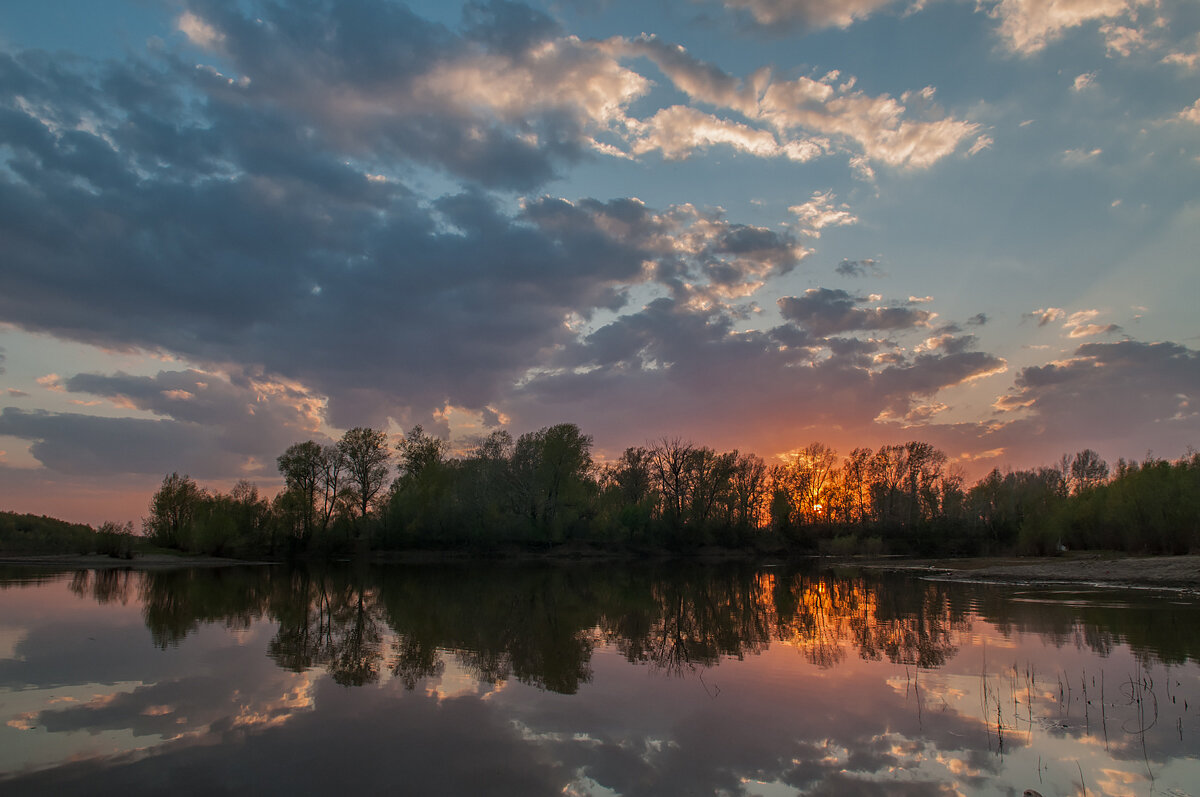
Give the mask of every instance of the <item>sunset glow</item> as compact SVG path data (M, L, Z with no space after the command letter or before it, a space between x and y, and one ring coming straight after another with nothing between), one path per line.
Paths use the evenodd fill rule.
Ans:
M855 449L927 441L968 485L994 468L1031 468L1090 447L1106 459L1176 458L1200 443L1199 250L1200 246L1200 21L1187 0L963 3L700 0L662 3L492 2L222 3L124 0L100 5L7 3L0 17L0 425L0 508L88 522L139 520L163 475L178 471L222 490L245 477L271 495L282 485L275 459L294 441L332 442L350 427L368 426L396 436L419 423L460 452L496 428L519 434L567 421L593 436L597 461L665 437L771 459L819 442L841 467ZM805 518L834 516L855 500L816 467L793 490Z

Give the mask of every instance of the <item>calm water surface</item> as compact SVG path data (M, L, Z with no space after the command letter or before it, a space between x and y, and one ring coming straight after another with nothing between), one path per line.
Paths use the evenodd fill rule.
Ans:
M570 795L1017 794L1030 787L1044 794L1200 795L1200 601L1177 593L954 584L846 571L627 564L539 566L422 566L306 571L281 567L153 572L0 570L0 794L339 793Z

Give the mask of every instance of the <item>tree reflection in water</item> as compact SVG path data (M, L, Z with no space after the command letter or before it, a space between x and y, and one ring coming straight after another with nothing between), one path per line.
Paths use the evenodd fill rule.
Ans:
M597 643L610 643L628 660L672 675L759 653L774 642L795 646L812 664L833 669L850 655L928 669L939 668L955 655L975 611L1008 634L1018 627L1048 634L1060 644L1082 644L1103 655L1118 641L1126 640L1142 655L1170 663L1194 658L1200 649L1200 634L1190 631L1153 635L1123 612L1094 607L1001 600L995 589L846 572L685 564L650 566L518 565L514 564L327 568L80 572L70 587L99 601L128 600L135 588L156 645L174 645L205 622L238 629L266 616L279 624L267 653L283 668L297 672L320 666L347 687L375 682L385 667L410 688L444 670L447 655L483 682L498 683L510 678L554 692L572 694L591 679L590 660Z
M1086 774L1104 788L1100 770L1143 780L1182 760L1193 767L1198 654L1196 606L1174 615L1162 599L1059 593L1033 589L934 582L846 570L664 562L655 564L472 564L370 567L76 572L45 584L92 603L124 621L105 636L71 615L57 630L21 630L9 659L0 659L0 680L31 698L29 683L49 684L38 709L5 716L10 731L59 735L49 743L63 745L74 730L162 740L152 756L57 765L56 774L22 776L21 785L75 783L87 794L97 773L126 785L191 760L194 772L214 772L210 761L291 761L296 747L370 768L394 738L413 751L406 774L438 779L430 748L469 782L472 772L504 770L517 781L536 771L547 793L585 793L593 780L618 793L755 793L752 782L822 793L972 793L980 783L1003 795L1013 772L1037 785L1043 748L1068 761L1083 757ZM62 704L50 686L85 683L82 679L123 686L83 690ZM147 635L155 646L147 669L123 652ZM82 630L98 655L87 666L70 658ZM462 751L491 744L492 757L463 765ZM314 775L268 769L270 777L292 778L302 792ZM23 575L8 583L0 572L0 591L40 582ZM905 767L921 771L913 784L893 776ZM1077 776L1073 767L1056 771L1059 787ZM534 689L486 688L517 681ZM1188 782L1169 770L1165 782ZM128 764L125 780L112 774Z

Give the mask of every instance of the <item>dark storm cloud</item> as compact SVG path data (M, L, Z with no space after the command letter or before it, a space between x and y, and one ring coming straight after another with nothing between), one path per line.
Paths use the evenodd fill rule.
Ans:
M1112 343L1092 343L1081 345L1069 360L1023 369L1016 378L1013 389L996 403L1001 411L1025 410L1033 417L1015 428L1023 431L1028 423L1036 424L1046 435L1067 440L1088 440L1101 428L1118 445L1138 445L1136 450L1123 449L1122 453L1140 456L1148 445L1169 452L1200 439L1200 353L1175 343L1147 343L1129 340Z
M316 422L317 418L305 416L307 395L284 386L270 385L269 389L279 393L274 399L255 389L253 383L243 376L228 380L220 376L194 370L169 372L163 371L152 377L134 376L122 373L113 375L81 374L63 380L62 385L67 392L83 393L120 400L129 405L180 421L217 427L229 425L236 417L250 421L237 433L242 434L252 431L249 427L273 420L269 425L284 425L299 429Z
M881 350L885 344L872 340L863 340L856 338L836 338L829 338L824 341L835 357L842 358L856 366L869 367L872 362L872 356Z
M1063 454L1091 447L1112 464L1119 457L1140 462L1148 453L1169 458L1179 457L1200 441L1200 413L1195 396L1200 395L1200 353L1172 342L1148 343L1128 340L1112 343L1088 343L1077 348L1073 355L1047 365L1022 368L1013 381L1013 386L993 403L997 412L991 421L945 425L931 424L923 428L922 436L950 452L988 450L987 465L1028 467L1032 464L1051 465Z
M818 288L807 290L802 297L783 297L777 301L783 317L800 325L817 335L827 335L856 330L901 330L923 325L932 317L930 312L909 307L862 307L868 300L853 296L846 291L834 289Z
M150 411L163 420L100 417L67 413L23 413L10 407L0 418L0 424L15 436L35 442L30 452L52 470L82 472L102 459L105 472L157 474L178 470L199 477L274 477L274 458L293 442L305 439L325 440L316 430L320 423L320 402L298 387L242 372L229 375L190 370L160 372L154 376L81 374L62 380L62 388L68 392L99 396L122 408Z
M518 426L546 416L587 418L589 431L618 445L638 444L663 434L690 436L712 445L770 451L792 435L814 426L867 426L883 411L902 416L920 399L947 387L1003 369L1004 361L992 355L968 350L973 339L968 336L919 354L907 354L894 341L815 337L806 329L786 324L766 331L736 331L731 315L717 308L700 309L685 301L662 297L635 313L624 314L563 351L556 370L534 377L517 392L511 411Z
M803 348L814 351L828 344L820 338L811 335L806 331L790 324L782 324L769 330L768 335L771 340L780 345L793 348Z
M336 425L377 424L453 404L481 409L570 335L563 319L622 307L628 286L651 277L678 294L705 280L727 291L792 268L800 256L792 235L734 223L688 206L658 212L635 201L532 199L516 211L476 186L429 202L415 195L394 175L396 164L429 164L477 183L515 185L504 172L535 182L549 175L557 150L576 146L579 109L567 101L540 105L525 119L467 119L454 103L413 106L414 81L483 51L515 62L556 30L548 20L513 4L472 5L461 37L391 4L359 2L285 10L274 5L261 9L261 20L221 3L191 5L191 34L219 56L220 73L165 50L150 60L96 64L29 53L0 57L0 119L9 147L6 170L0 172L0 243L7 256L0 282L0 318L30 330L112 347L167 351L203 364L243 363L302 383L330 398L329 420ZM536 136L541 166L523 161L520 149ZM139 406L163 411L161 398ZM675 246L686 235L688 252Z
M535 44L560 35L562 31L558 23L543 13L520 3L510 2L506 0L494 0L490 2L468 2L463 11L464 35L470 39L484 43L497 52L517 54L527 51Z
M30 453L49 469L66 473L128 473L161 474L185 468L199 477L225 477L242 472L249 454L239 454L236 440L215 438L211 429L195 424L183 424L168 420L99 417L74 413L53 413L42 410L26 411L9 407L0 412L0 434L31 441Z
M101 397L119 408L149 411L160 419L104 417L78 413L21 410L9 406L0 413L0 433L32 442L29 452L47 468L61 473L152 474L180 471L201 478L274 478L274 458L294 441L325 438L317 429L321 421L321 401L299 387L244 370L228 374L190 371L163 371L154 376L81 374L61 380L61 388L67 392Z
M556 164L576 160L584 154L586 117L569 102L536 102L533 96L515 119L503 108L488 108L454 97L444 84L429 81L441 68L458 69L474 54L498 55L520 70L530 51L559 32L555 24L541 13L513 3L476 3L467 7L462 35L419 17L403 5L369 0L346 2L256 6L250 14L230 4L211 2L192 3L189 14L218 33L219 39L205 43L230 65L228 79L223 73L206 88L212 105L220 109L273 107L299 127L300 132L319 135L328 145L356 157L426 163L482 185L527 190L554 176Z
M876 376L876 385L881 395L889 398L889 409L898 414L906 414L916 398L930 396L942 389L975 378L1001 371L1005 366L1005 360L985 352L958 350L949 350L944 353L939 351L921 354L908 361L887 366Z
M0 54L0 251L0 322L90 344L176 355L204 369L145 376L81 374L63 380L64 387L161 416L119 419L4 409L0 429L27 441L46 467L66 472L160 473L183 469L198 477L271 474L273 458L289 443L313 436L316 415L337 427L425 421L447 403L484 412L492 424L514 399L519 424L542 425L541 409L563 407L585 424L590 402L610 428L629 407L651 407L640 423L657 434L678 421L705 428L702 418L754 409L763 420L796 410L831 423L870 422L880 411L994 368L998 360L963 343L912 357L885 341L858 341L845 333L893 333L929 324L933 313L822 288L779 300L785 322L765 331L734 328L755 315L744 303L768 278L792 271L805 253L794 232L735 223L718 210L648 206L633 198L573 200L491 192L535 189L586 150L606 108L638 95L637 75L561 31L541 13L513 3L471 4L458 31L424 20L397 3L355 2L249 6L210 2L191 3L178 22L192 44L157 45L144 57L101 63L34 52ZM646 282L661 284L668 296L628 313L627 298ZM581 337L567 324L602 312L622 314ZM437 199L419 193L427 169L454 186ZM592 78L605 80L598 106L587 90ZM868 259L842 264L865 274L878 266ZM743 95L749 85L716 83L713 89Z
M179 470L201 478L274 477L274 458L294 441L322 436L315 431L320 422L318 401L297 387L245 373L228 375L191 370L159 373L154 376L80 374L61 381L64 391L103 397L119 407L149 411L163 418L114 418L72 413L21 410L9 407L0 412L0 433L31 441L30 453L49 469L65 473L158 474Z

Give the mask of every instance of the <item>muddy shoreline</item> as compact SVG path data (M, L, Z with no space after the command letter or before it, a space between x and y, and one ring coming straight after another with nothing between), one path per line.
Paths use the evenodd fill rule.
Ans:
M924 575L945 580L966 581L987 581L1007 583L1077 583L1113 586L1187 588L1200 589L1200 555L1131 557L1127 556L1082 553L1057 557L1035 558L987 558L908 560L882 560L861 564L867 568Z

